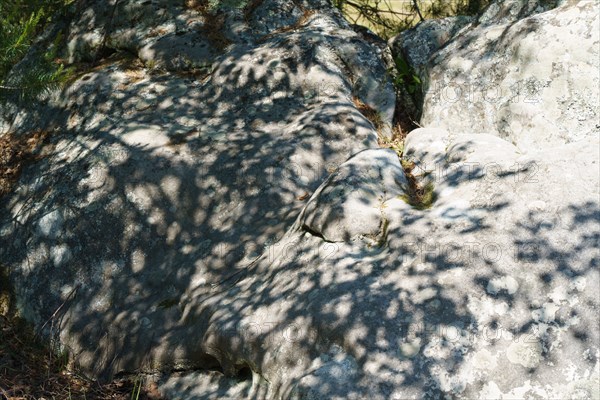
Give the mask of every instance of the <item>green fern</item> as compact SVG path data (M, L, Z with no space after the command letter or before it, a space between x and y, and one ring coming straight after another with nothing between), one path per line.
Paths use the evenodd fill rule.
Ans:
M30 50L34 39L45 29L55 16L64 11L73 0L1 0L0 5L0 103L30 101L58 87L68 78L70 71L59 62L55 62L57 53L62 38L59 34L48 49L31 55L18 71L14 71L14 66L20 62Z

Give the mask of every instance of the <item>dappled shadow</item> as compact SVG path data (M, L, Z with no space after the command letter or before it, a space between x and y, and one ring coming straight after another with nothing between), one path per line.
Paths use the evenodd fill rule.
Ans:
M593 34L597 16L597 6L591 2L532 2L494 2L478 21L450 41L429 60L428 77L425 81L422 125L443 127L454 132L483 132L492 133L518 146L523 152L561 145L595 135L596 115L592 113L584 119L585 109L595 109L593 85L585 85L591 89L584 94L569 92L569 104L577 104L578 110L564 106L563 91L553 89L579 81L580 77L571 77L572 71L586 70L582 76L592 76L597 68L592 58L584 57L557 62L552 57L545 59L544 54L562 54L570 48L568 31L564 26L576 24L583 28L572 38L593 53L598 52ZM549 43L545 53L528 44L532 41ZM577 18L568 23L563 18ZM556 106L557 112L547 111Z
M322 180L354 152L377 144L373 126L352 106L352 84L329 43L341 40L315 26L314 40L304 41L305 33L285 32L262 41L260 45L236 45L218 61L218 68L201 80L143 69L115 53L92 71L83 74L61 94L60 100L29 114L20 125L21 131L43 119L44 125L58 128L46 149L47 157L27 169L16 193L2 199L1 263L11 271L19 299L39 299L18 304L24 314L46 333L55 336L83 369L106 378L117 372L152 368L179 369L211 365L211 358L197 345L179 350L175 340L168 340L170 329L180 324L181 313L178 306L194 290L226 282L253 262L270 245L278 241ZM164 344L165 359L148 357L158 341Z
M596 203L573 203L564 209L566 225L557 227L519 209L515 175L522 171L494 170L493 181L484 167L464 164L432 177L460 194L442 193L430 211L415 210L391 192L383 174L396 165L373 158L375 176L365 174L366 168L352 167L342 185L364 207L380 202L374 233L383 241L367 241L370 230L332 243L305 227L302 211L311 194L351 155L376 146L376 134L370 122L352 105L353 83L331 46L337 40L307 26L303 32L283 32L253 46L236 45L203 80L124 67L112 62L82 77L62 95L64 101L54 120L64 131L52 138L48 156L25 172L18 191L1 200L0 257L12 274L23 313L47 334L54 335L86 371L106 379L119 372L148 371L183 372L201 368L253 380L252 388L242 384L241 394L285 397L308 392L319 398L437 398L455 393L476 397L485 380L503 380L505 386L541 364L504 355L514 342L488 337L485 330L502 328L512 335L526 334L540 319L528 307L544 308L545 292L560 289L564 280L597 274L598 207ZM582 311L561 299L568 320L575 311L587 327L598 321L592 312L598 301L592 298L582 301ZM470 375L475 356L489 343L496 363ZM353 210L338 205L323 211L324 226L352 217ZM571 343L580 355L596 337L578 329ZM228 382L216 379L205 386L207 391L226 392ZM556 239L572 230L573 247L562 247ZM183 391L195 382L184 379L170 385ZM462 208L450 202L456 195L469 204ZM549 357L569 359L549 348ZM483 199L468 198L470 187ZM557 329L572 326L558 321ZM313 43L302 40L314 34ZM575 259L586 254L582 265ZM402 190L402 179L393 181Z
M488 205L466 209L446 207L441 215L435 205L431 211L420 212L398 204L394 197L387 198L386 216L391 219L386 243L380 248L356 238L331 244L299 224L283 239L269 249L249 275L225 284L227 291L213 301L218 310L211 317L207 334L200 333L191 326L180 335L204 343L208 352L216 357L230 374L248 366L263 373L271 385L272 394L286 397L296 392L307 391L323 398L358 398L368 393L370 398L404 398L425 393L429 399L452 393L477 397L483 384L496 382L510 391L524 375L556 373L559 381L568 379L558 373L562 367L549 367L544 360L563 364L573 362L580 374L594 367L595 358L576 359L559 349L558 342L580 354L593 354L594 338L584 334L574 324L574 315L583 315L576 324L589 327L597 325L597 317L569 304L566 296L556 300L547 294L580 284L575 281L555 283L548 276L561 271L556 242L567 232L578 231L571 239L575 246L561 251L570 266L584 249L590 261L587 273L597 281L597 250L591 240L598 237L598 203L571 204L563 209L553 210L552 215L578 210L572 224L548 227L549 239L540 241L536 227L536 214L518 206L512 196L502 196L509 188L540 184L518 175L528 170L473 171L473 163L465 162L464 167L476 174L439 175L449 186L458 188L475 183L490 189ZM189 320L198 321L208 312L210 298L199 292L198 297L187 304L184 314ZM358 178L368 170L356 170L348 175L356 177L354 190L364 193L364 200L368 205L370 195ZM528 251L525 241L534 241L540 246L537 258L528 261L523 254ZM598 306L597 293L591 289L581 295L590 299L583 308ZM531 283L535 270L543 271L544 291ZM469 212L480 213L481 223L469 227ZM325 219L331 223L345 217L328 215ZM561 310L561 317L552 310L554 301Z

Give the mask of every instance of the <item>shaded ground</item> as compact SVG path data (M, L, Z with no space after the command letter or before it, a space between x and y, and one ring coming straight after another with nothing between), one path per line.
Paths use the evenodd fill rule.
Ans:
M136 399L144 399L157 400L161 398L154 387L143 387L142 379L137 378L118 379L110 383L102 385L81 376L74 372L67 372L68 365L66 361L67 354L61 355L56 354L36 336L31 326L15 315L10 306L9 295L0 278L0 399L39 399L43 398L62 399L111 399L115 400Z

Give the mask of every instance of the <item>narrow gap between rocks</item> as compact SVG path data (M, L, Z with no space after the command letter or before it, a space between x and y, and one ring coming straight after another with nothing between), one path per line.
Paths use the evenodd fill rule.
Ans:
M404 157L404 142L408 134L407 130L403 129L401 124L397 122L393 125L391 138L385 137L381 132L384 127L382 119L378 112L354 96L353 102L357 109L372 123L378 134L378 144L383 148L388 148L395 151L399 159L408 182L408 186L405 190L405 194L400 198L417 210L425 210L430 208L437 199L433 182L428 182L424 180L425 174L419 175L415 174L415 162Z

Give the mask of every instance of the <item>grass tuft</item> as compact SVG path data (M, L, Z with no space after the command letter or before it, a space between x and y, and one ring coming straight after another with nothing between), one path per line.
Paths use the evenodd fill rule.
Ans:
M416 165L412 160L401 159L401 163L408 181L408 187L405 194L401 195L400 198L418 210L425 210L430 208L437 199L433 183L429 182L424 185L418 181L416 176L412 173Z
M396 124L392 129L392 137L388 138L379 134L378 143L382 148L389 148L395 151L399 158L402 159L404 150L404 142L408 132L402 129L401 124Z

